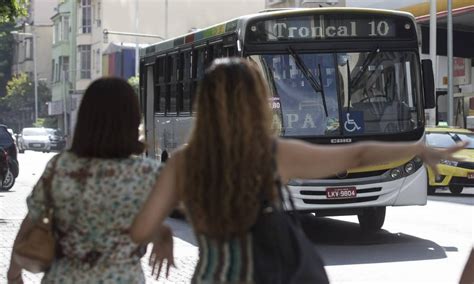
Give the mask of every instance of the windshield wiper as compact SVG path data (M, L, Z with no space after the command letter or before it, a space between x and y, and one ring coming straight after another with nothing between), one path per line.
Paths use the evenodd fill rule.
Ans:
M324 89L322 82L321 66L318 63L319 79L321 84L319 84L314 76L314 75L307 67L299 55L292 47L289 47L288 50L290 54L293 58L297 66L305 77L309 82L313 89L316 93L320 92L322 97L323 105L326 117L328 117L328 113Z
M351 82L350 65L349 60L347 60L346 64L348 80L348 94L347 111L345 112L349 113L351 101Z
M381 50L377 47L374 51L370 52L368 56L365 59L361 67L355 75L352 84L349 85L349 87L354 87L358 84L369 65L380 51Z

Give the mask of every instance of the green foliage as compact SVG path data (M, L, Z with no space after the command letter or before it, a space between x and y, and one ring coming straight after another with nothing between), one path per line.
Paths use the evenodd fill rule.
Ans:
M6 86L7 82L11 79L11 71L13 56L13 50L12 46L14 46L14 40L13 36L10 32L14 30L15 26L15 22L1 23L0 21L0 97L6 96Z
M133 76L128 79L128 82L132 87L137 95L139 95L139 77L137 76Z
M34 83L24 72L12 78L7 84L7 95L0 99L0 111L2 115L0 123L6 124L18 131L25 127L31 126L34 122L35 97L34 96ZM47 116L47 107L46 102L51 101L51 94L49 89L45 82L40 81L38 85L38 116L39 118Z
M27 15L27 9L29 2L29 0L0 0L0 23L13 22L16 18Z

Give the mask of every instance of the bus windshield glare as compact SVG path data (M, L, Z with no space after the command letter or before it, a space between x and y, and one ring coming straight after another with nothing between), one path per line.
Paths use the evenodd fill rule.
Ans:
M422 109L420 105L421 90L417 59L415 52L376 51L366 52L336 53L300 53L261 55L250 56L261 66L269 81L273 94L270 105L274 112L273 125L282 136L300 137L319 136L356 136L399 133L413 130L421 126ZM311 72L310 77L306 72Z

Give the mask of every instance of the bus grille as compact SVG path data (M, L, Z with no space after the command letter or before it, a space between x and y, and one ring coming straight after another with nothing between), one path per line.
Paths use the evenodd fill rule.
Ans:
M342 177L334 176L329 177L323 179L334 179L338 180L349 179L363 178L380 176L384 174L387 170L388 169L383 169L385 170L372 171L366 172L362 172L348 173L347 176Z
M302 195L322 196L326 196L326 192L324 191L317 191L301 190L300 193ZM365 193L378 192L379 192L383 189L380 187L373 187L375 188L371 188L357 189L357 194Z
M368 197L364 197L348 199L303 199L303 202L307 204L343 204L356 203L374 201L378 199L378 196L370 196Z

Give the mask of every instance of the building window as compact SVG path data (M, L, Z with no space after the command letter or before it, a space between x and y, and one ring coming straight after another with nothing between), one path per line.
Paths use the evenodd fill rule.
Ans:
M69 16L63 16L62 19L62 29L61 40L65 41L69 41L70 24L69 23Z
M91 77L91 46L89 45L80 45L79 44L78 49L80 64L80 79L90 79Z
M54 82L55 82L55 61L56 60L52 59L52 66L51 81Z
M61 56L60 58L59 56L60 62L60 80L63 81L68 82L69 80L69 57L67 56Z
M91 0L81 0L82 16L82 24L81 29L82 33L91 33L92 27L92 9Z
M54 24L54 28L53 33L54 31L53 38L53 42L54 44L58 42L60 39L60 20L56 20Z

